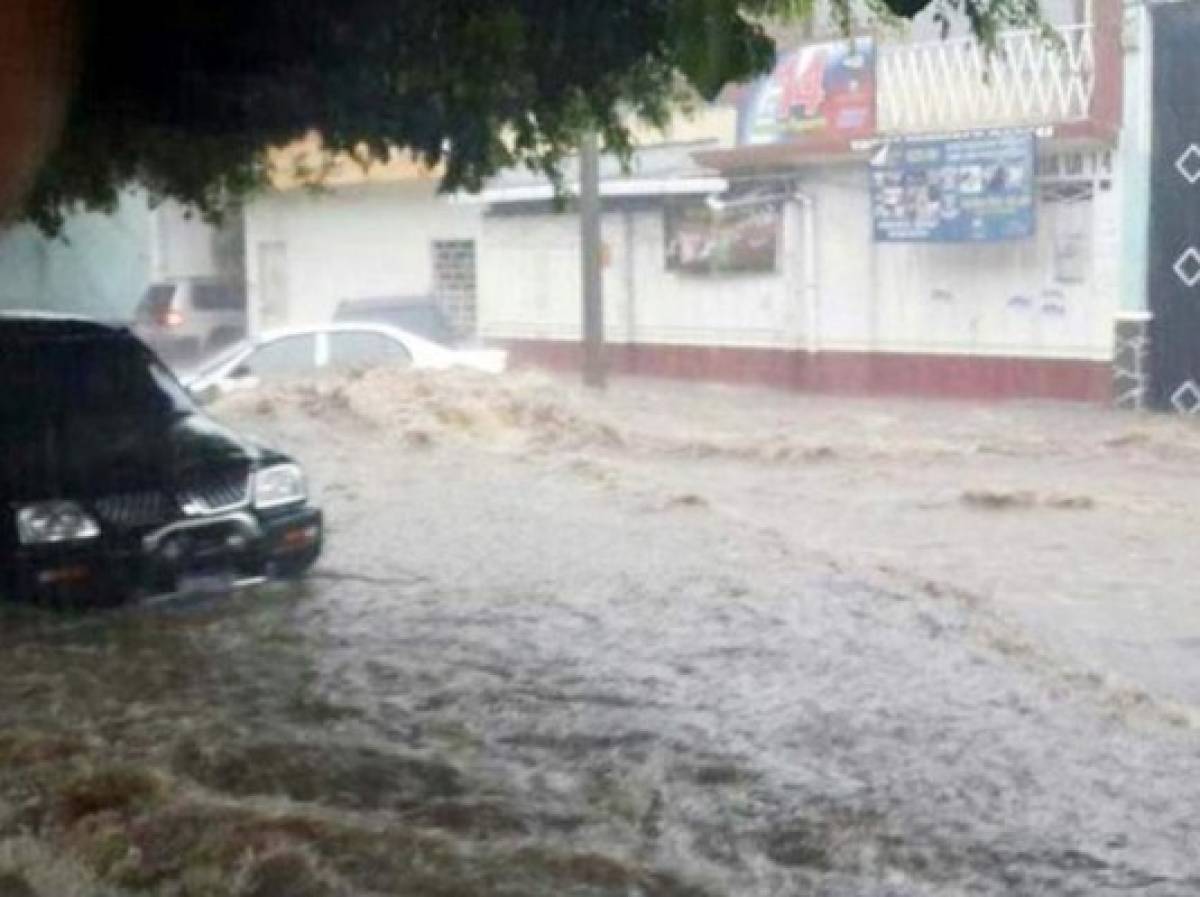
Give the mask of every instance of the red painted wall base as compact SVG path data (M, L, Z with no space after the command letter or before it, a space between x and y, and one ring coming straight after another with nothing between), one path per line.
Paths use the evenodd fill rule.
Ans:
M1112 371L1109 363L1088 360L831 351L812 354L797 350L641 344L607 346L608 367L613 374L667 377L765 385L793 390L862 395L905 395L968 399L1036 398L1106 403L1112 399ZM578 370L581 356L578 343L547 340L518 340L506 342L512 363L561 370Z

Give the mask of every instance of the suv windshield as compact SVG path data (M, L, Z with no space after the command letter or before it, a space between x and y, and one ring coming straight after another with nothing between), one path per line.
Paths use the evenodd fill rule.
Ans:
M87 336L66 338L42 337L0 338L0 377L6 388L0 394L0 418L11 420L64 416L79 417L113 417L170 416L192 410L192 400L165 366L136 342L123 336Z

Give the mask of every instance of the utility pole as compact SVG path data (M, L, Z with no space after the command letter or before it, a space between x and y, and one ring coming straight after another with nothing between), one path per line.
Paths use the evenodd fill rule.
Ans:
M604 355L604 331L602 293L601 247L601 205L599 185L599 149L597 132L589 129L582 138L579 157L580 181L579 201L581 248L582 342L583 356L582 374L584 386L602 389L606 384L606 367Z

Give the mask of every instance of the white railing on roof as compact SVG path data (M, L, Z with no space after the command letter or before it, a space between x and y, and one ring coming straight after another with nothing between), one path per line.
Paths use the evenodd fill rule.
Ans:
M1087 119L1096 83L1094 27L1091 23L1057 28L1061 41L1051 42L1035 31L1013 31L1001 36L992 57L972 38L959 38L915 44L881 45L878 62L878 128L884 133L915 133L969 128L1060 123Z

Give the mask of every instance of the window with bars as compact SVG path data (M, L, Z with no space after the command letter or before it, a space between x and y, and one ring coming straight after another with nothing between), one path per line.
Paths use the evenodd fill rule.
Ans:
M474 240L433 240L432 244L434 293L437 301L449 320L457 338L462 339L474 336L476 328L476 246Z

